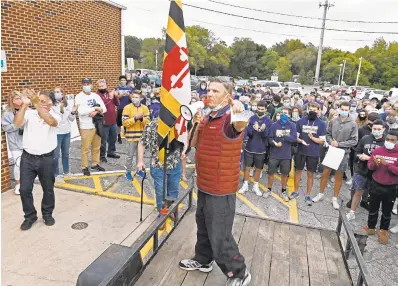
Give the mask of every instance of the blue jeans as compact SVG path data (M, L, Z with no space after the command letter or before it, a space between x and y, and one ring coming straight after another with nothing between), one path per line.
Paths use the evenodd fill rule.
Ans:
M167 178L166 182L167 190L166 196L168 196L177 199L178 197L179 187L182 170L181 161L177 165L174 169L167 170L166 173ZM159 169L151 168L150 171L151 175L154 180L155 189L156 197L156 203L158 211L162 210L163 188L163 169Z
M59 166L58 162L60 155L60 150L62 153L62 161L63 173L65 174L69 173L69 151L70 147L71 133L66 133L68 134L58 134L57 137L58 142L57 147L55 150L54 156L55 166L55 172L56 176L59 175Z
M108 148L107 155L111 155L115 154L116 150L117 132L117 127L116 123L112 125L104 125L104 136L101 140L100 155L101 158L105 158L106 154L106 145L108 142Z

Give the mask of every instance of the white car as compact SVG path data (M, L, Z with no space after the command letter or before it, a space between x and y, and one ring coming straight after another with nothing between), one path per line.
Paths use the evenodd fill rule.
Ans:
M374 102L378 102L382 100L385 96L386 95L386 91L382 90L372 89L368 89L365 91L365 95L360 99L368 99Z
M258 81L255 83L259 83L264 87L269 87L271 89L274 94L278 94L280 91L284 89L283 85L279 82L273 81L266 81L260 80L262 81Z
M398 88L391 88L389 92L390 100L390 101L394 103L398 101Z
M301 94L303 94L303 88L300 83L292 82L285 82L285 86L288 86L289 89L291 94L293 94L298 91Z

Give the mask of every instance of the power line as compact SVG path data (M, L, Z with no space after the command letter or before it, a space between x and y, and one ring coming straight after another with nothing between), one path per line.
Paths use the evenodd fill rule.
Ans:
M306 16L297 15L284 13L270 11L258 9L251 8L237 5L220 2L219 1L209 0L209 2L217 3L218 4L232 7L244 9L254 11L277 15L293 17L300 18L310 19L319 20L323 20L322 18ZM394 21L372 21L352 20L348 20L330 19L326 19L329 21L341 22L362 23L383 24L397 24L398 22Z
M318 27L302 25L287 23L273 21L244 16L215 10L197 6L185 3L184 6L192 7L193 8L207 11L225 15L257 21L270 23L282 25L287 26L291 26L303 28L319 30L323 28ZM385 32L377 31L369 31L355 30L337 29L329 28L325 28L325 30L344 32L356 33L375 34L398 34L398 32L393 32L389 31Z
M259 33L276 35L292 37L299 38L311 38L315 39L315 37L304 36L298 35L276 33L258 30L252 29L243 28L226 25L213 23L187 18L188 20L200 23L206 24L223 27L239 30L254 32ZM348 41L367 42L373 42L373 40L367 40L343 39L339 39L335 38L331 40L340 41Z

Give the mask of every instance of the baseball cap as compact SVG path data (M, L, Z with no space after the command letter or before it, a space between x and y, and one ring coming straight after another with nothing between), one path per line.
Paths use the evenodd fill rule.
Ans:
M83 83L90 83L91 85L92 81L91 78L87 78L87 77L83 79L82 82Z

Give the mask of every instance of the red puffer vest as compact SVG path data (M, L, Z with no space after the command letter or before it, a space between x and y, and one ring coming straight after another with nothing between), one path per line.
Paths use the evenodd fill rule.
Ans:
M244 131L234 139L227 138L224 132L224 124L230 124L230 111L220 117L210 120L206 119L200 124L199 129L196 156L196 161L197 181L198 189L207 193L214 195L226 195L236 193L238 189L240 174L240 161L242 144L244 136Z

